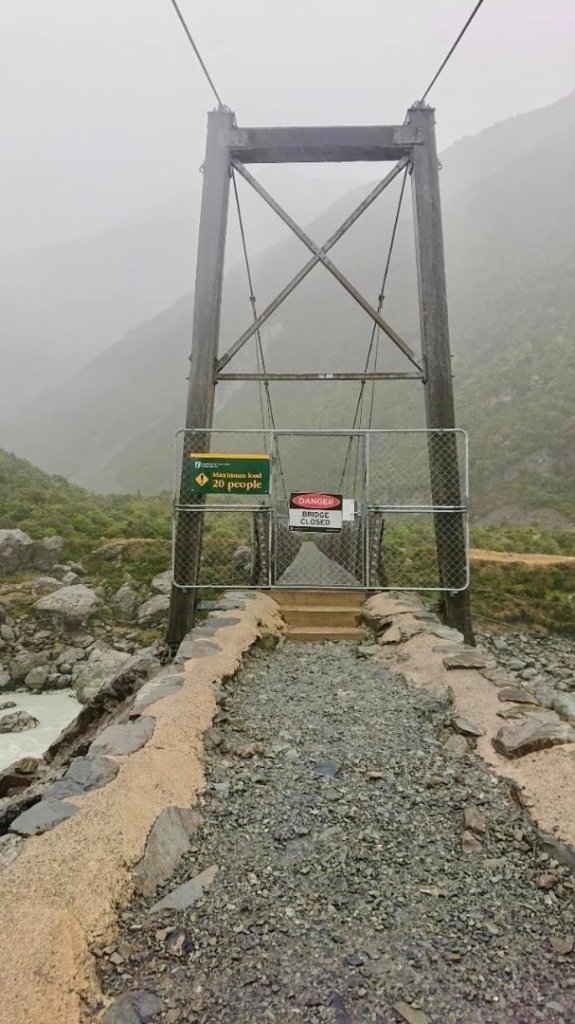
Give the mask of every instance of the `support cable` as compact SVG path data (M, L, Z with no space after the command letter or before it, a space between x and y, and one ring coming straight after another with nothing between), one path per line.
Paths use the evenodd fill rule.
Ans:
M423 104L432 88L435 84L444 69L470 26L482 5L485 0L478 0L474 8L456 39L437 71L433 77L418 103Z
M249 297L254 323L258 318L256 298L254 292L253 281L247 246L247 242L237 183L234 172L232 167L231 177L237 212L243 253L249 290ZM256 359L258 371L265 375L267 371L260 329L255 332L256 348ZM270 391L269 383L266 379L263 383L265 394L268 421L271 429L276 432L276 425ZM278 450L277 455L278 469L284 495L287 499L287 493L284 474L280 455ZM265 418L262 388L262 383L260 380L259 387L260 407L262 423L262 429L265 430Z
M407 165L404 172L393 225L377 306L378 314L382 310L385 297L385 291L391 264L392 253L394 249L399 221L409 169L409 165ZM365 372L368 373L373 350L375 348L374 373L377 363L377 347L379 343L379 329L374 322L372 329L370 340L365 363ZM362 381L353 420L352 429L357 429L362 421L366 381ZM346 472L350 463L354 438L350 437L340 481L340 489L342 491ZM374 380L370 406L369 423L371 427L373 413L375 382ZM359 440L357 446L354 479L354 488L357 481L358 468Z
M213 81L208 71L204 61L189 29L178 5L177 0L170 0L172 5L184 31L189 42L192 47L197 59L220 108L224 106Z

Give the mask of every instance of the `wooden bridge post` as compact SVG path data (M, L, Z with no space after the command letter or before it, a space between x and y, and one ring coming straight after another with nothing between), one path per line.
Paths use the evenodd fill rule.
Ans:
M203 169L203 184L195 284L192 338L186 419L179 493L180 504L203 504L203 499L191 500L187 488L187 471L190 450L209 448L209 435L201 436L196 432L212 427L213 416L226 235L230 181L230 139L236 116L225 107L209 112L206 153ZM178 515L174 551L174 565L180 581L179 567L191 589L172 586L167 640L171 648L179 644L193 623L198 592L194 585L198 579L201 554L204 516L202 512L192 512Z
M409 109L408 124L418 131L419 143L412 147L412 183L422 345L425 367L425 397L427 425L430 430L452 429L455 424L443 238L434 109L423 104L418 104ZM461 498L456 435L435 436L430 437L429 455L433 504L441 506L461 506ZM440 576L443 585L448 586L450 580L465 579L466 553L466 540L463 514L435 512L435 530ZM467 590L444 593L444 612L447 623L461 631L467 642L474 643L470 611L469 594Z

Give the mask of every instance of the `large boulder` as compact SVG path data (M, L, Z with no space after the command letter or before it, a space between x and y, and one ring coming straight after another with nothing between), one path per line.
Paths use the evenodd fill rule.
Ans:
M47 687L49 681L50 671L50 666L45 664L34 668L26 675L25 682L26 689L34 693L38 693Z
M127 581L116 592L111 599L110 603L116 617L123 622L130 622L135 620L139 603L139 598L137 593Z
M170 601L168 594L159 594L147 600L139 609L138 614L138 622L141 627L150 626L162 623L167 617Z
M19 651L9 664L9 673L12 680L15 684L21 684L32 670L38 667L46 664L47 657L45 652L37 651Z
M82 667L75 681L76 698L82 703L86 703L109 684L122 666L130 659L130 655L103 645L98 645L91 653L87 661Z
M66 586L40 599L35 606L36 613L43 618L47 618L66 627L76 627L85 623L97 612L99 600L95 592L84 584L78 584L70 586Z
M39 724L37 719L26 712L21 710L17 710L1 717L0 718L0 733L9 733L26 731L36 727Z
M19 572L27 567L32 563L35 546L31 538L25 533L18 529L1 529L0 534L0 576L10 575Z
M34 567L42 571L49 571L59 562L64 542L63 538L56 536L52 536L37 542L33 545L32 563Z

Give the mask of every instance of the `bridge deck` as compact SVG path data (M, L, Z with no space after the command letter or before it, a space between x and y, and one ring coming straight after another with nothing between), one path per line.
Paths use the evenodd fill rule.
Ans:
M295 558L277 581L277 585L282 586L335 587L348 587L359 588L361 584L359 580L337 563L321 552L313 541L305 541Z

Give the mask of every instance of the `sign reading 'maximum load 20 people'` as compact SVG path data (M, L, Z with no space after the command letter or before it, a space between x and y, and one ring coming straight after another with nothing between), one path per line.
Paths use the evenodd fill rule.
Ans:
M270 479L270 457L264 454L224 453L199 452L189 454L188 482L190 494L199 495L206 494L251 495L264 495L269 493Z

